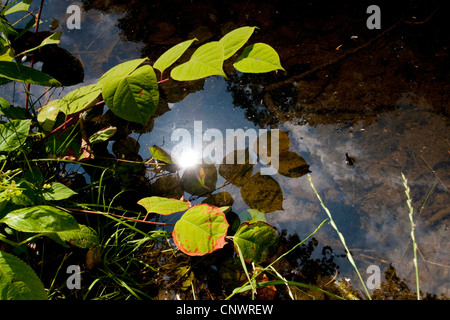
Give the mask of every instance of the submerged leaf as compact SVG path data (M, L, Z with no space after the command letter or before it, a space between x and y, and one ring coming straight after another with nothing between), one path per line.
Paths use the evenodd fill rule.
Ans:
M204 196L213 192L216 186L217 180L217 170L214 164L201 163L202 165L187 168L182 177L182 186L183 190L193 195Z
M266 213L278 210L282 210L283 196L281 187L275 179L268 175L262 175L258 172L249 180L245 183L241 189L241 195L246 204L250 207Z
M217 207L204 204L194 206L186 211L180 219L175 225L173 233L173 238L175 243L180 250L185 253L192 256L201 256L222 248L226 244L225 237L229 226L224 213Z

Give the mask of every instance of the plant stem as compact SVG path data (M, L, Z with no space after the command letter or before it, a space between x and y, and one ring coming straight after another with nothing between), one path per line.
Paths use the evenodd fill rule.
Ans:
M410 233L413 245L413 249L414 257L413 261L415 269L416 282L416 286L417 300L420 300L420 295L419 276L418 269L417 250L417 246L415 238L415 225L413 219L413 212L412 201L410 195L410 189L407 184L407 180L403 173L401 173L402 178L403 180L403 184L405 189L405 193L407 197L407 203L409 210L409 218L411 226L411 233Z
M44 0L41 0L37 17L35 17L36 24L35 29L35 33L37 33L39 29L39 23L41 15L44 2ZM25 110L28 110L28 106L30 97L30 86L31 86L28 82L26 92L27 98L25 101ZM33 68L34 64L34 55L33 53L30 63L30 67Z
M309 181L312 188L323 208L329 217L331 226L334 228L338 235L346 251L347 255L347 257L349 261L355 270L358 276L367 296L370 301L371 297L365 284L353 259L352 255L346 244L344 237L339 231L332 217L330 212L326 206L324 204L320 196L315 188L310 175L308 174Z

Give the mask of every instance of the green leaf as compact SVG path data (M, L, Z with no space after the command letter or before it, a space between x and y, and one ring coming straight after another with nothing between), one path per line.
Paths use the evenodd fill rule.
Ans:
M234 30L228 33L218 41L223 45L224 51L224 61L232 56L246 43L253 33L256 27L242 27Z
M233 65L239 71L245 73L264 73L274 71L279 69L283 70L285 69L281 66L280 59L277 52L270 46L266 44L262 43L256 43L245 48L242 54Z
M139 67L144 61L148 60L148 58L144 58L140 59L136 59L125 62L118 65L114 67L109 70L98 80L98 84L103 87L105 85L106 85L109 80L118 77L126 77Z
M279 241L278 233L275 228L262 221L259 221L255 223L250 223L246 222L241 225L233 237L233 239L239 247L245 261L251 263L259 264L269 259L273 255L275 254L278 247ZM235 252L239 254L239 253L235 246Z
M71 230L78 230L79 228L78 224L74 218L69 214L61 210L50 206L42 205L40 206L26 207L9 212L6 216L1 219L0 222L7 224L11 228L22 232L43 233L64 231Z
M212 252L221 248L226 244L225 239L228 227L228 223L222 210L216 207L204 204L194 206L184 213L180 220L176 223L172 234L174 242L181 251L191 256L201 256Z
M84 86L76 89L70 92L57 101L56 109L57 107L61 111L67 115L69 115L83 111L90 108L98 102L101 94L101 87L95 83L90 85Z
M193 40L188 40L178 44L172 47L160 56L154 64L153 67L161 72L161 74L176 61L177 61L193 42L193 41L197 41L197 39L191 39Z
M170 154L166 152L166 151L159 147L154 145L155 146L149 147L150 153L151 151L152 158L157 160L162 161L169 164L173 164L172 158L171 158Z
M60 38L62 34L63 33L59 31L51 35L43 40L40 45L22 52L18 54L19 56L38 49L46 45L55 44L59 44L60 42Z
M30 266L15 256L0 250L0 300L47 300L48 298L44 286L41 281Z
M268 175L262 175L259 171L241 187L241 194L244 202L250 207L266 213L284 209L282 207L283 199L283 195L281 187L275 179Z
M232 227L233 230L237 230L241 224L245 222L250 223L254 223L260 221L266 222L266 218L264 213L258 210L254 209L249 209L239 213L237 216L237 219L234 220Z
M10 119L18 120L22 120L29 119L30 115L25 108L16 106L12 106L8 101L0 97L0 115L4 116Z
M217 170L214 164L201 163L203 164L187 168L183 174L181 181L183 190L193 195L204 196L214 191L217 181Z
M113 126L110 126L101 130L100 130L89 137L89 141L91 144L91 145L102 142L106 141L109 139L116 133L117 129L117 128Z
M144 198L136 202L140 205L144 207L147 211L147 213L155 213L163 215L169 215L178 212L187 210L191 205L190 201L185 201L174 199L162 197L153 196L151 197Z
M25 1L21 1L8 9L4 14L6 15L21 11L28 11L29 9L29 7L33 0L23 0Z
M49 201L66 199L72 196L77 194L78 193L74 191L68 187L61 183L57 182L54 182L50 183L50 188L46 189L44 189L43 196L45 200Z
M213 41L205 44L199 47L193 54L190 60L172 69L171 76L174 80L183 81L190 81L204 78L215 75L226 76L223 70L224 53L222 44L217 41Z
M152 67L148 65L144 65L128 75L116 76L109 76L107 81L102 81L102 94L106 104L114 114L128 121L136 122L145 125L156 110L159 102L159 91L155 73Z
M37 119L42 128L46 131L51 131L56 121L58 114L61 110L62 103L61 103L60 99L55 99L46 104L44 107L42 107L37 117Z
M98 235L96 231L90 227L80 224L78 230L70 230L57 232L56 235L63 241L69 243L74 246L85 249L93 248L100 245L100 240Z
M10 152L15 150L21 146L25 141L29 134L31 124L30 120L12 120L4 124L0 124L0 152Z
M60 82L46 74L40 71L24 65L13 62L4 61L0 61L0 78L5 78L14 81L16 81L43 86L56 87L62 86Z

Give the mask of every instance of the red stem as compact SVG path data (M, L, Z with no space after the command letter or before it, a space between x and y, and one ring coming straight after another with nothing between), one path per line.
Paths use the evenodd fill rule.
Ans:
M41 15L44 2L44 0L41 0L41 2L39 8L38 15L35 19L36 24L35 29L35 33L37 33L39 29L39 23ZM26 91L27 98L25 102L25 110L28 110L28 102L30 91L30 86L31 86L28 82L27 87L27 93ZM34 52L30 63L30 67L33 68L34 64Z

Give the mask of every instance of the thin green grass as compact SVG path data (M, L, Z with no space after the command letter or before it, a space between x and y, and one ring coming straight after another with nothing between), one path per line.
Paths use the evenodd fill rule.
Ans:
M242 266L247 277L248 281L243 285L234 289L233 292L224 300L229 300L235 295L250 290L252 291L252 299L255 299L256 289L274 285L287 285L289 296L294 300L294 296L289 286L311 289L327 295L338 300L345 300L345 299L330 292L313 286L298 282L286 280L282 275L277 272L273 265L305 242L315 234L328 219L325 219L309 236L280 256L267 266L265 267L258 266L258 268L254 267L254 271L251 277L241 253L238 245L237 247ZM256 281L256 277L265 272L269 273L275 276L278 280L273 280L261 282Z
M334 228L338 235L347 253L347 257L350 263L353 267L357 274L362 285L369 300L371 300L371 297L359 271L355 263L351 253L346 244L345 239L341 232L339 232L337 225L336 225L330 212L323 202L320 196L315 188L310 175L308 173L309 182L321 205L329 217L331 226Z

